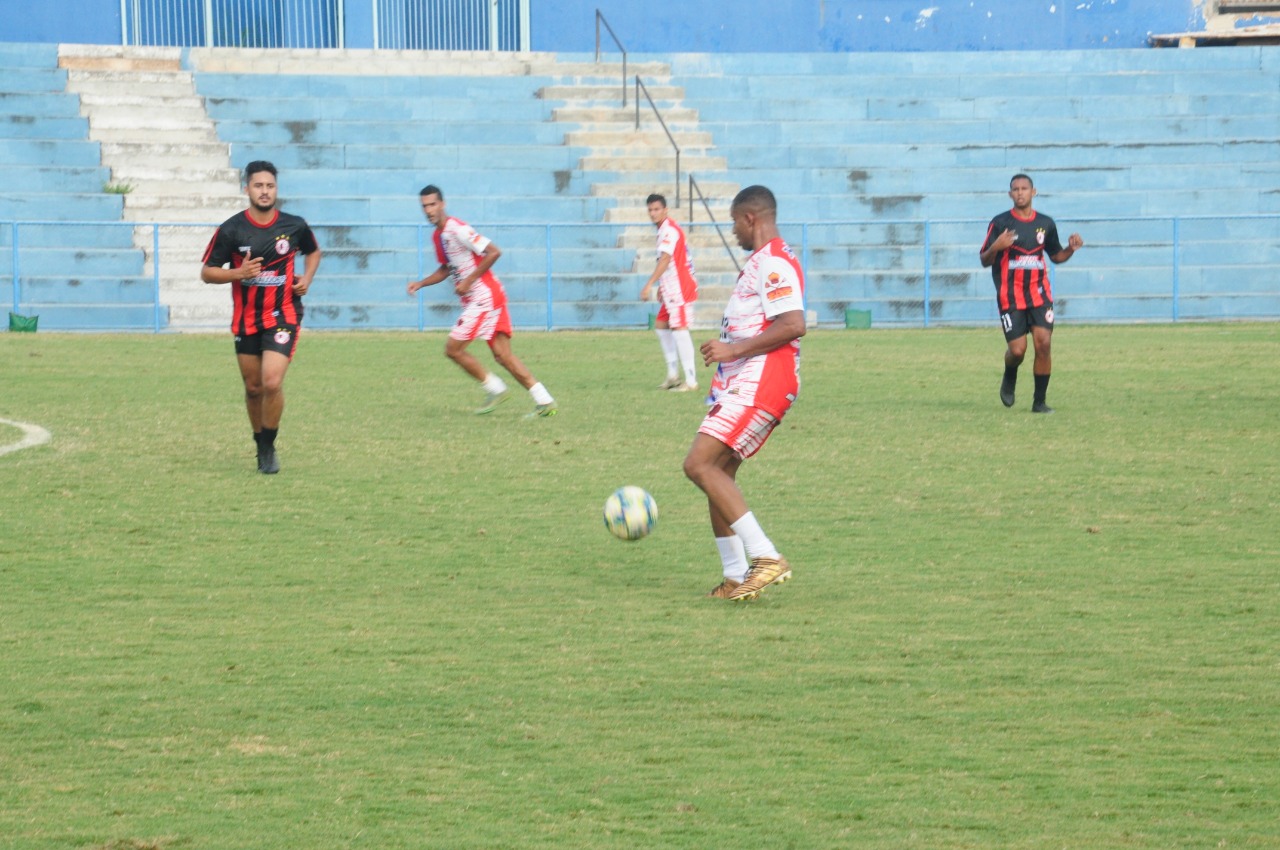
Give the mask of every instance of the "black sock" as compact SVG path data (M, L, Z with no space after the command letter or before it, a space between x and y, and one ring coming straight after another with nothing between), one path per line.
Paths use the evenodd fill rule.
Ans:
M261 432L262 436L260 445L265 449L273 449L275 440L278 433L278 429L263 428Z
M254 431L253 434L254 441L257 446L260 451L263 443L263 435L261 431Z
M1003 381L1004 385L1012 391L1016 386L1018 370L1018 366L1011 366L1006 364Z
M1033 400L1034 403L1045 404L1047 388L1050 380L1050 374L1034 374L1035 386Z

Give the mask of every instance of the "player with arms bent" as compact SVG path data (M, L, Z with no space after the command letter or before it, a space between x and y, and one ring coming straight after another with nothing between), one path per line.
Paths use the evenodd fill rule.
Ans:
M257 446L258 470L267 475L280 471L274 445L284 407L283 381L296 349L303 316L302 297L311 285L323 255L305 219L277 210L277 170L272 163L258 160L248 164L243 175L250 207L221 224L205 251L201 273L202 281L212 284L230 283L233 305L232 329L239 367L245 390L246 406ZM295 254L305 255L303 274L295 276Z
M776 223L776 199L770 190L762 186L749 186L738 193L731 206L734 234L743 248L753 252L743 267L725 310L720 338L700 346L706 366L718 362L723 380L684 460L684 472L707 496L711 523L721 557L724 580L708 595L737 601L755 599L766 586L788 580L793 572L751 512L737 484L736 475L741 463L759 450L795 400L799 390L800 339L806 332L803 299L804 281L799 259L781 238Z
M1017 371L1025 357L1028 332L1033 337L1034 353L1033 373L1035 384L1032 413L1053 413L1045 400L1051 373L1051 339L1054 319L1051 289L1045 257L1057 264L1066 262L1084 243L1079 234L1071 234L1066 248L1062 248L1054 220L1032 208L1036 191L1030 177L1019 173L1011 179L1009 194L1014 203L1013 208L992 218L980 253L983 268L990 267L996 288L1001 322L1008 348L1004 356L1005 370L1000 389L1001 402L1007 407L1014 405Z
M697 391L697 367L690 330L693 304L697 299L698 287L684 232L669 214L665 197L660 194L650 194L646 200L649 218L657 227L657 263L640 294L640 300L647 301L656 283L661 306L654 323L667 366L667 380L658 388L678 392ZM684 372L682 379L677 371L682 363Z
M439 268L425 278L408 284L407 291L411 296L423 288L452 278L456 294L462 299L463 311L449 335L445 354L481 384L486 393L485 403L474 413L489 414L508 397L507 386L499 377L485 369L466 348L476 338L486 340L496 361L530 392L536 407L528 417L549 417L557 413L555 401L546 389L511 350L512 327L504 288L491 269L502 253L497 246L466 223L447 214L442 191L433 184L422 188L419 196L424 215L435 228L433 236Z

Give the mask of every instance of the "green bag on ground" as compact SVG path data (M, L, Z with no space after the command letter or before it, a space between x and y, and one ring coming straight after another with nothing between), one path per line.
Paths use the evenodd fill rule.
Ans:
M845 312L845 325L846 329L870 329L872 316L871 311L849 308Z
M37 332L38 316L22 316L9 311L9 332Z

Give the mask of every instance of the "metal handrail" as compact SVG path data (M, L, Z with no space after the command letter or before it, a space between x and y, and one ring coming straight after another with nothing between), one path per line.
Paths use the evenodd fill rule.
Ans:
M627 52L624 47L599 9L595 9L595 63L600 63L601 49L600 24L602 23L622 54L622 106L625 110L627 106L628 87L627 80Z
M681 152L678 145L661 114L640 77L636 74L635 78L636 94L636 116L635 127L638 131L640 127L640 96L642 92L658 119L675 152L675 194L674 205L678 208L680 204L681 180L680 160Z
M740 275L742 270L735 254L724 235L719 224L715 219L708 202L701 191L693 174L691 172L688 177L689 183L689 214L688 221L692 225L694 214L694 197L695 193L701 202L725 249Z

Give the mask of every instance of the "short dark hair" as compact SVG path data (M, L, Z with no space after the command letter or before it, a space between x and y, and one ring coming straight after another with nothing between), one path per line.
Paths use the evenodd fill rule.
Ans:
M1018 173L1013 176L1010 180L1010 187L1012 187L1013 182L1018 180L1023 179L1027 180L1030 185L1034 188L1034 183L1031 177L1024 173Z
M664 208L668 207L666 199L662 194L652 193L646 198L646 207L655 202L661 203Z
M418 196L422 197L433 194L437 195L443 202L444 196L442 190L433 184L428 184L421 189Z
M274 177L278 177L278 173L276 168L272 162L263 160L256 160L248 163L244 170L244 181L246 185L250 182L252 175L262 172L268 172Z
M777 206L776 199L771 190L761 185L752 185L741 190L735 197L732 203L731 208L749 205L756 206L763 210L776 213Z

